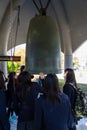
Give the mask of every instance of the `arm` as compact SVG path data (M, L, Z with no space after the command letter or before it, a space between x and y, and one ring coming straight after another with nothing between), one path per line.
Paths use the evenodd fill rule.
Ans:
M66 84L63 88L63 92L67 95L68 95L68 96L70 100L72 108L73 106L73 102L74 94L74 90L71 86L67 84L67 86Z
M71 106L70 101L67 101L67 103L68 109L67 107L68 113L68 128L72 128L76 125L74 119L73 115L72 114Z
M72 90L70 86L69 85L65 85L63 88L63 92L68 95L69 98L71 98Z

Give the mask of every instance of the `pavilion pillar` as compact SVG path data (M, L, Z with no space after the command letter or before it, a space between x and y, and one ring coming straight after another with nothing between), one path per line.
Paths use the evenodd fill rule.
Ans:
M73 68L73 58L72 49L71 38L71 34L70 30L69 23L67 15L67 12L65 7L65 3L63 1L59 0L57 2L58 7L59 8L55 9L56 4L51 1L51 5L54 11L58 25L59 26L60 34L61 44L63 44L63 49L62 47L64 54L64 69L67 68Z
M64 42L65 40L64 45L64 69L69 68L73 68L73 56L72 52L71 39L70 34L68 30L68 28L66 28L66 33L65 31L63 38L64 36Z
M0 56L6 56L7 54L7 50L8 44L13 44L11 42L13 41L10 41L10 43L8 43L9 39L11 40L9 37L12 35L9 33L13 33L11 31L12 29L11 28L13 27L13 23L15 18L17 14L17 9L14 8L19 5L16 4L18 4L15 0L12 10L12 11L11 13L10 6L11 6L9 2L9 4L2 19L2 21L0 27L0 45L1 43L0 50ZM5 61L0 61L0 70L2 70L6 75L7 73L7 62ZM22 4L24 1L25 0L22 0ZM12 14L12 18L11 17ZM10 20L12 19L12 21Z
M9 17L10 13L9 15L10 11L7 7L7 10L2 20L2 22L0 28L0 45L1 43L0 50L0 56L4 55L2 56L6 55L7 51L7 47L10 30L9 19L10 15ZM7 73L7 64L6 63L8 62L4 61L2 62L1 60L0 63L0 70L2 70L6 75Z

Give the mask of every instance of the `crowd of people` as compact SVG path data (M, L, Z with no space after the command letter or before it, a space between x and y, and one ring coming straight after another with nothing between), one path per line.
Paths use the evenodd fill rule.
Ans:
M46 75L43 74L45 73L40 72L39 77L40 78L35 81L31 80L35 77L27 71L26 71L24 65L21 69L21 71L18 76L15 71L10 73L9 72L8 78L5 78L4 74L1 70L0 73L0 118L0 130L10 130L9 116L13 114L14 111L18 117L17 126L17 130L76 130L76 123L73 111L74 111L74 106L76 97L77 85L75 75L73 69L69 68L65 69L64 74L64 79L65 81L62 92L59 84L59 80L56 74L50 73ZM8 82L7 83L7 84L4 83Z

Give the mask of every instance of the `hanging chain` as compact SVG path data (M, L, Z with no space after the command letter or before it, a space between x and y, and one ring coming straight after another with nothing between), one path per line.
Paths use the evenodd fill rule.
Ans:
M9 37L11 45L11 57L13 54L12 55L12 50L13 38L13 27L12 29L13 21L13 8L12 10L13 6L12 0L10 0L10 37Z

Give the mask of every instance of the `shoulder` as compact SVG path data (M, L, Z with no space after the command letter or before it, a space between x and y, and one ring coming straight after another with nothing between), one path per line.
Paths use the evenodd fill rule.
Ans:
M36 82L32 82L31 85L31 89L37 89L38 87L38 83Z
M45 97L43 93L38 93L40 94L37 98L37 102L41 103L45 101L46 98Z
M64 93L61 93L60 95L62 99L63 100L64 100L68 101L69 99L68 95Z
M72 88L73 86L69 83L65 83L64 86L65 88L69 87L67 88Z
M37 97L38 91L38 84L36 82L32 82L31 86L30 87L30 93L34 95L36 97Z
M38 84L40 80L40 78L37 78L36 81Z
M36 82L32 82L32 86L38 89L40 88L40 85Z
M1 88L0 90L0 95L5 95L5 90L4 92Z
M62 103L66 104L68 108L70 105L71 107L70 102L70 98L68 97L69 96L63 93L61 95L62 99Z
M38 83L33 81L32 84L32 86L38 86Z
M63 87L63 92L64 90L67 91L74 91L74 89L73 85L72 85L68 83L69 84L65 84Z

